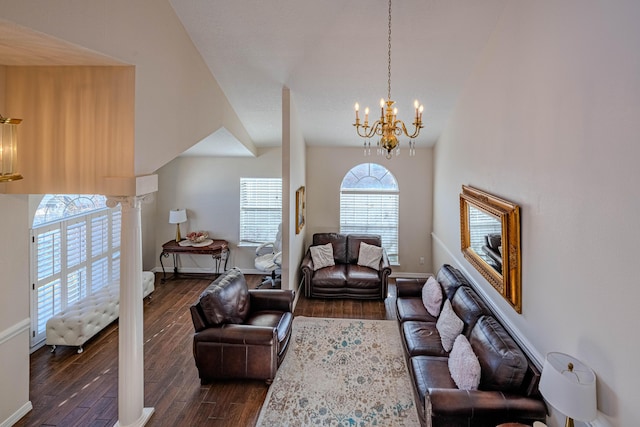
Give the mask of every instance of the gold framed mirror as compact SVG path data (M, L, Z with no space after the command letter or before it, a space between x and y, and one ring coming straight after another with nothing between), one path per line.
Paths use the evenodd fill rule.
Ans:
M519 206L516 204L475 188L463 185L460 201L461 249L464 256L501 295L505 298L518 313L522 312L521 293L521 272L520 221Z

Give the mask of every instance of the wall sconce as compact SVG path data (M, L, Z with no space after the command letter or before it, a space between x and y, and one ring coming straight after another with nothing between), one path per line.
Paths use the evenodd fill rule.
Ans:
M181 238L180 228L179 224L187 221L186 209L178 209L176 210L170 210L169 223L177 225L176 238L176 242L180 242Z
M23 179L22 175L16 172L17 162L17 125L21 123L22 119L9 118L5 118L0 115L0 182L8 182Z

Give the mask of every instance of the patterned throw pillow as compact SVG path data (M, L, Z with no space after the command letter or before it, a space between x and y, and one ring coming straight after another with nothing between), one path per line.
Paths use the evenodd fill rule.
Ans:
M371 268L379 271L380 263L382 256L382 247L377 246L368 244L364 242L360 242L359 253L357 265Z
M458 335L462 332L464 324L462 320L455 313L452 308L450 301L446 299L439 317L436 324L436 327L440 335L442 345L446 352L450 352L453 346L454 341Z
M311 246L310 250L313 263L313 267L314 271L326 267L335 265L333 254L333 248L332 243L328 243L324 245Z
M451 376L459 389L464 390L477 390L480 382L481 374L481 367L477 357L474 352L469 342L465 336L461 334L455 339L448 361L448 364Z
M422 300L425 307L428 313L437 318L440 314L442 305L443 297L442 289L440 285L432 275L424 285L422 289Z

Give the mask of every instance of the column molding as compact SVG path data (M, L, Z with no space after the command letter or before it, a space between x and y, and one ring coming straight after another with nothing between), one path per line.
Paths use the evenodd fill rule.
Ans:
M153 413L154 408L144 408L144 369L143 326L142 251L141 216L141 203L150 201L154 198L152 193L138 196L107 196L107 206L114 207L120 204L122 209L120 260L120 294L118 339L119 343L118 402L118 420L114 427L140 427L145 425Z

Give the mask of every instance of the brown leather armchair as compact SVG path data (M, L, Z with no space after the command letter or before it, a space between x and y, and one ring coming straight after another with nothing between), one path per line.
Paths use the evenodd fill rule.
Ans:
M292 329L294 292L290 290L267 289L263 290L248 290L243 273L239 269L234 268L220 276L203 291L198 300L190 309L195 331L193 338L193 351L195 362L202 385L217 379L240 378L253 379L261 379L271 383L287 351Z

